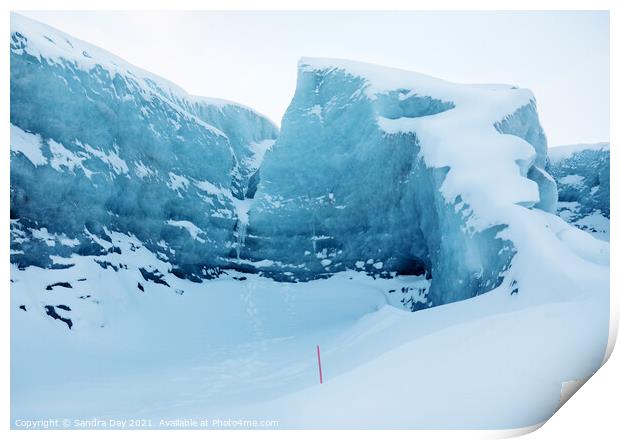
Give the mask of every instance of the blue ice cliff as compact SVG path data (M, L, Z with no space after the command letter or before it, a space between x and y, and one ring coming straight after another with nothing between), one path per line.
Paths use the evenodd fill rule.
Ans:
M262 268L278 277L307 279L347 269L363 270L385 276L395 273L432 275L430 298L433 305L464 299L492 289L500 283L514 253L513 243L497 235L510 226L511 219L500 216L506 206L554 212L557 196L554 180L544 171L547 150L546 139L538 120L534 98L529 91L507 86L469 86L457 85L410 72L342 60L301 59L294 98L283 119L280 137L267 155L261 170L261 181L252 210L243 255L248 259L273 262Z
M190 96L177 86L129 64L111 54L37 22L13 14L11 18L11 183L12 261L21 266L32 265L55 267L50 255L96 255L115 251L109 240L109 231L116 231L134 235L161 258L174 264L174 274L198 279L217 273L235 251L234 229L239 220L238 206L255 192L259 165L265 150L279 134L275 125L251 109L226 101Z

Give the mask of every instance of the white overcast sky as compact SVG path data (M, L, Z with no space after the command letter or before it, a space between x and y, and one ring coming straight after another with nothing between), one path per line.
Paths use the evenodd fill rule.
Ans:
M551 146L556 145L609 140L609 18L607 12L222 12L113 12L97 11L63 12L59 11L39 12L20 12L110 51L138 66L173 81L192 94L233 100L252 107L279 123L294 93L297 61L302 56L345 58L413 70L456 82L473 83L508 83L532 89L537 98L540 116Z

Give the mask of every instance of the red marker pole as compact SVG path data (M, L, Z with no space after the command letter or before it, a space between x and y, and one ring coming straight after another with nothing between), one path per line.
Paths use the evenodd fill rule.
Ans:
M317 352L318 364L319 372L320 384L324 383L323 382L322 368L321 364L320 349L319 345L317 345Z

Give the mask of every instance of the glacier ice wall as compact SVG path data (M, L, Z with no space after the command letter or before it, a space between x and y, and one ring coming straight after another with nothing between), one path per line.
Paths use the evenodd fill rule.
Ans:
M32 264L55 267L49 255L98 254L115 251L109 238L110 230L133 234L161 258L171 262L179 276L209 276L208 271L227 265L227 260L234 252L234 228L239 221L238 202L255 191L258 167L264 151L277 136L278 130L269 120L246 107L225 101L190 96L177 86L127 63L111 54L37 22L13 14L11 18L11 187L12 261L22 266Z
M460 86L409 72L341 60L304 59L300 61L296 93L284 117L279 138L264 160L258 192L252 208L243 257L259 263L262 270L280 279L305 279L324 276L345 269L363 270L380 275L425 273L433 279L430 296L433 306L485 293L501 283L514 251L511 241L497 236L499 232L509 227L510 216L499 214L506 205L554 211L556 199L555 184L545 171L546 139L538 120L534 99L529 91L507 86Z
M580 215L587 215L598 211L609 219L610 213L610 154L609 143L600 143L598 144L589 144L553 147L549 152L548 172L554 177L557 182L560 202L571 203L575 202L579 204L578 210Z
M173 84L129 64L111 54L33 21L12 15L11 42L11 259L20 266L62 267L62 257L73 254L96 255L118 252L109 237L116 232L135 237L160 259L171 264L171 273L197 281L228 268L258 271L279 280L294 281L325 277L348 268L377 275L412 274L432 277L428 306L465 299L488 291L502 283L518 251L527 247L526 224L544 221L531 213L556 210L558 188L546 169L547 141L538 119L534 97L528 90L502 85L458 85L411 72L341 60L301 59L296 92L283 120L281 134L268 119L237 103L191 96Z

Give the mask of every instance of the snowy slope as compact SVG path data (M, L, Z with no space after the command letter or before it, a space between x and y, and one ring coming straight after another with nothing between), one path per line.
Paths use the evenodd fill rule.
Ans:
M22 266L33 264L50 268L50 255L105 254L114 251L102 245L112 230L135 234L163 260L173 262L176 274L195 278L216 275L235 253L235 228L239 222L238 201L253 195L258 178L257 172L265 148L277 137L277 127L263 116L244 106L222 100L190 96L178 86L142 70L103 50L44 25L16 14L11 15L11 206L12 230L14 235L12 260ZM44 234L48 241L38 239Z
M599 143L597 144L584 144L554 147L549 150L549 163L547 169L557 182L559 195L558 214L567 221L599 238L609 241L610 203L610 156L609 143Z

